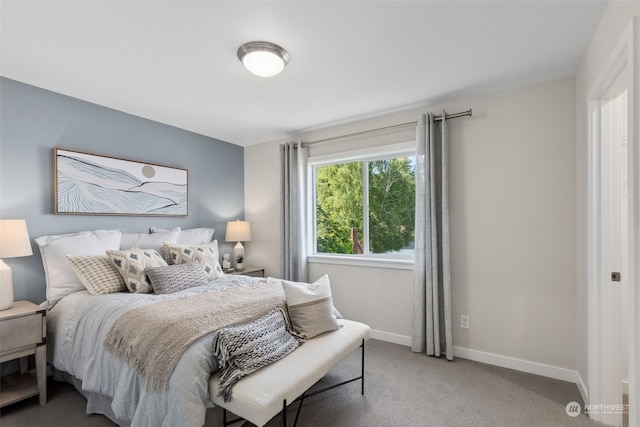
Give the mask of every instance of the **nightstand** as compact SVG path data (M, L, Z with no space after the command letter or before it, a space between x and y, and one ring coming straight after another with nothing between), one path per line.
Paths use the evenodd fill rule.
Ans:
M237 275L243 275L255 277L264 277L264 268L252 267L246 267L241 271L239 271L235 270L231 272L224 274Z
M46 310L28 301L16 301L12 307L6 310L0 311L0 363L20 358L20 373L1 378L0 399L0 408L29 397L39 395L39 405L46 405ZM28 356L35 355L36 369L36 379L28 371Z

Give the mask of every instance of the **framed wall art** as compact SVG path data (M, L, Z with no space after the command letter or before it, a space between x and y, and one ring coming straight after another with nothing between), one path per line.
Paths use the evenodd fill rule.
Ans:
M58 148L54 148L53 186L54 190L54 214L171 216L188 216L188 170L142 162L86 153Z

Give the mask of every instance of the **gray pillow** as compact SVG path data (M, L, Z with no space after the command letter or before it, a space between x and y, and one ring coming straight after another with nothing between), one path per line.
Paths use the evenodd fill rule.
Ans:
M206 284L208 280L204 273L197 262L192 262L188 263L156 267L148 267L144 270L151 283L152 288L156 294L164 294L173 293L181 290Z

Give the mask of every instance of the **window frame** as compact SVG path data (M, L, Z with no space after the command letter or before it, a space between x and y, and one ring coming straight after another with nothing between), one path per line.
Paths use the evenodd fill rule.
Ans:
M374 161L402 157L416 157L416 151L415 140L370 148L326 154L310 157L307 162L307 192L308 210L311 214L307 216L308 224L309 259L311 262L391 268L408 269L413 268L413 254L409 255L389 254L390 253L379 254L369 253L369 224L368 163ZM317 235L316 231L317 219L316 167L342 163L357 162L363 162L363 234L364 254L334 254L317 252Z

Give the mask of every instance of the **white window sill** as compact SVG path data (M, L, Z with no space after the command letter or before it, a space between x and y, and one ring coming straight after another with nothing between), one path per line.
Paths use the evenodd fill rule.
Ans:
M414 263L412 259L396 259L369 257L355 256L322 255L312 255L308 257L308 263L346 265L364 267L392 269L413 270L414 266Z

